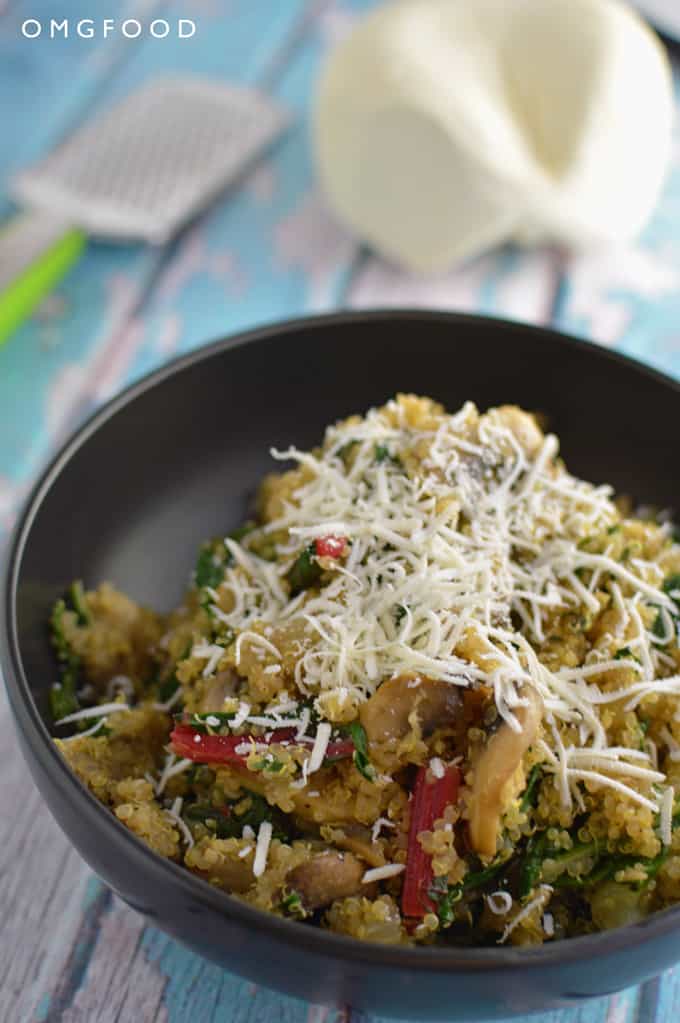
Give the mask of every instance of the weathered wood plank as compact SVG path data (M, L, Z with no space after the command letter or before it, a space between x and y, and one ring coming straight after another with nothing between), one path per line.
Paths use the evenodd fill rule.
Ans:
M210 267L190 264L197 251L195 235L190 234L165 251L139 247L92 244L85 259L65 281L41 315L18 331L0 351L0 407L8 410L4 442L0 448L0 499L6 507L40 464L65 427L126 379L148 331L141 317L145 296L165 261L179 267L180 278L170 269L163 287L193 283L193 302L204 303L197 277L210 281ZM207 7L194 40L145 40L129 50L130 62L111 78L105 93L92 94L88 113L128 92L152 74L189 71L248 83L271 73L271 66L281 46L289 47L289 32L307 12L307 0L293 0L283 6L271 0L256 5L240 0L224 11ZM186 4L175 0L163 10L167 18L186 15ZM213 264L219 287L223 290L224 268L217 257ZM260 238L260 251L266 247L266 238L253 224L248 232ZM58 51L66 42L58 38L50 43ZM224 296L218 306L224 320ZM229 205L236 193L222 201ZM182 278L183 267L188 268L188 276ZM22 42L14 44L23 53ZM156 349L156 360L164 354Z
M33 785L18 749L6 706L4 692L0 690L0 745L6 754L0 791L0 949L0 1019L15 1022L38 1018L45 993L58 988L68 950L74 949L73 967L77 969L79 960L78 939L92 924L92 911L85 905L89 873L78 855L58 829Z
M349 0L342 5L325 0L297 0L282 6L271 0L256 6L241 0L226 13L209 13L209 39L201 41L200 62L186 45L175 54L175 67L199 66L202 72L250 82L264 80L297 116L294 127L275 153L249 176L240 192L224 197L197 226L157 259L141 249L92 246L87 258L65 282L41 318L19 331L0 352L0 407L10 407L7 442L0 447L0 520L9 521L11 505L54 443L62 427L130 379L155 366L169 355L248 324L332 305L343 292L347 267L356 249L354 242L321 216L312 188L313 175L306 138L305 117L322 54L356 12L374 0ZM130 88L153 70L169 65L169 40L155 47L152 61L142 46L99 103ZM306 222L324 253L322 270L309 271L299 247ZM275 53L276 33L287 57L295 57L289 70ZM184 11L182 3L174 3L168 13ZM20 385L31 375L31 389ZM308 12L319 13L315 24Z
M97 919L85 970L79 975L71 971L65 971L66 985L64 1004L60 1005L58 999L50 998L50 1017L65 1023L88 1023L92 1020L102 1023L114 1023L119 1020L152 1021L164 1018L166 1014L161 1004L166 984L165 978L156 970L149 967L140 949L145 923L141 916L128 908L99 882L93 879L91 883L95 901L100 903L101 910Z

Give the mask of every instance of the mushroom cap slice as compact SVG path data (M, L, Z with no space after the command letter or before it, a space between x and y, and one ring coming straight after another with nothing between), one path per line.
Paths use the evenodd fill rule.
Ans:
M543 712L543 702L540 695L533 686L525 686L522 695L528 700L527 705L517 708L514 713L522 729L518 733L505 721L491 737L474 765L474 779L468 799L469 828L472 847L480 856L491 857L496 853L497 840L502 816L512 795L512 781L521 764L525 753L535 740L539 730Z
M397 742L405 737L412 726L412 714L416 713L421 733L426 736L439 727L451 727L460 713L461 695L458 686L448 682L417 676L401 675L385 680L360 709L360 718L370 745Z
M362 890L362 879L366 868L362 862L350 853L328 850L312 856L289 872L286 878L286 887L298 893L305 909L310 911L329 905L336 899L354 895Z

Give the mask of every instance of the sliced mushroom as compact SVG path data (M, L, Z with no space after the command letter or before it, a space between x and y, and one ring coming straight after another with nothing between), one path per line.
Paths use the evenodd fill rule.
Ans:
M336 899L352 896L363 890L362 880L366 867L356 857L349 853L328 850L314 855L290 871L286 878L286 887L298 893L305 909L313 910L330 905Z
M474 766L474 778L468 802L470 837L473 849L480 855L489 857L495 854L498 834L502 816L512 795L512 781L521 765L523 755L536 738L542 717L543 705L541 697L533 687L526 686L521 695L529 701L526 706L518 707L514 712L522 731L517 733L506 721L490 738Z
M372 833L369 828L356 824L345 824L341 827L333 828L322 828L322 834L327 840L340 849L353 853L371 867L379 867L384 865L386 861L381 844L373 840Z
M383 743L398 741L406 736L411 726L408 718L415 710L423 736L429 735L438 727L452 726L461 708L461 697L457 686L443 681L407 675L402 675L384 681L374 694L360 709L360 720L366 732L369 743Z
M227 669L216 674L207 684L200 706L200 713L219 712L223 710L225 700L235 695L237 690L239 679L236 673L231 669Z

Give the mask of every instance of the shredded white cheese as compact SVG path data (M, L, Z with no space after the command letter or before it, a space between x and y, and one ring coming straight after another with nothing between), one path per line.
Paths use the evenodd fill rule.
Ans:
M251 709L250 705L244 701L240 701L235 715L231 722L231 727L234 729L238 729L244 724L247 719Z
M166 755L164 767L162 771L158 782L156 786L156 795L158 796L162 794L169 779L174 776L183 772L192 766L193 762L188 759L178 759L175 754L171 753Z
M317 732L309 759L308 774L315 772L322 766L330 738L332 729L330 723L321 721L317 727Z
M273 674L281 664L280 650L271 642L272 627L296 621L303 630L294 676L298 690L314 698L322 717L324 692L331 690L338 705L350 699L358 706L389 676L418 673L461 687L490 686L501 718L516 731L524 686L533 686L543 698L546 725L540 746L564 805L582 805L581 782L612 788L636 803L659 813L661 773L647 747L644 762L612 751L599 716L601 706L621 700L632 711L653 693L680 698L680 679L662 648L679 607L665 590L659 566L640 557L616 561L613 542L594 554L582 541L620 528L611 488L591 485L570 475L558 461L558 438L535 433L535 447L525 443L502 409L481 416L469 402L453 415L432 418L432 425L414 428L405 407L396 400L358 420L331 426L319 452L273 451L276 460L292 460L305 469L305 480L283 504L280 516L263 528L277 535L277 561L268 562L232 540L225 541L233 557L211 608L215 618L236 631L235 660L239 664L244 642L275 662L262 669ZM593 650L582 666L550 670L539 659L531 643L542 643L555 612L600 613L603 588L608 589L620 619L614 628L624 654L602 655ZM328 580L322 588L291 595L284 579L307 544L327 535L346 539L341 559L323 558ZM322 764L328 736L322 720L299 787ZM214 673L224 652L221 646L202 642L191 653L206 660L203 675ZM634 682L612 691L600 689L596 677L626 669ZM646 624L650 608L658 608L665 635L660 638ZM578 746L561 741L564 725L577 728ZM310 723L304 710L295 723L301 741ZM417 450L420 461L416 472L400 460ZM436 777L442 768L435 757L430 766ZM351 462L343 458L351 446Z
M512 907L513 903L511 895L506 892L500 890L489 894L486 898L487 904L491 912L497 915L504 915L508 913Z
M83 709L66 716L55 722L55 725L62 725L94 717L106 716L113 713L129 711L130 707L124 703L113 702Z
M193 837L188 827L181 816L181 812L183 801L181 797L177 797L174 801L171 808L165 811L166 815L175 823L189 848L193 847L194 843Z
M672 841L672 820L674 800L674 790L672 786L667 786L664 790L660 802L660 809L659 830L662 842L666 846L670 846Z
M365 884L390 878L398 875L405 870L405 865L393 863L367 870L362 877L362 883Z
M260 825L258 830L255 854L253 864L253 873L255 877L259 877L263 874L266 867L268 852L272 834L272 824L267 821L263 821Z
M507 939L515 928L526 919L538 908L542 907L549 899L553 891L552 885L540 885L539 893L515 916L505 928L502 935L496 944L504 944Z
M372 842L374 843L378 841L382 828L395 829L395 823L386 818L380 816L374 823L372 827Z
M203 670L203 677L208 677L214 674L218 664L225 652L224 648L218 644L210 644L204 641L194 645L191 650L190 655L195 658L206 660L206 664Z
M78 732L71 736L65 738L60 741L69 742L79 738L84 738L95 735L106 723L106 717L99 720L92 726L88 729L82 732Z
M276 646L264 637L250 630L245 630L239 634L235 647L235 656L236 664L239 665L240 661L243 642L247 640L252 646L258 646L270 653L280 660L281 655Z

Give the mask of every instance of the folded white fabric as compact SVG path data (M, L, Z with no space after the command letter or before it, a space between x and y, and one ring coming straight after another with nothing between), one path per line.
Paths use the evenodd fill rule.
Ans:
M365 17L331 55L321 79L313 123L314 148L322 183L337 214L362 238L386 256L417 272L438 271L509 238L528 244L548 240L572 247L619 241L634 236L646 223L658 197L670 156L673 98L670 68L660 41L631 9L615 0L396 0Z

